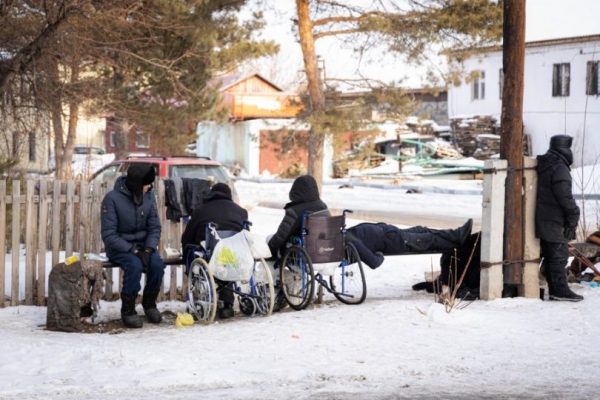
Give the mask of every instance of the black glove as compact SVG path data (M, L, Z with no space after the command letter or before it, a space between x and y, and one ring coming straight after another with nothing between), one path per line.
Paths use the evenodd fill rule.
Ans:
M564 231L564 235L567 241L571 241L575 239L576 237L576 227L572 228L567 227Z
M138 251L135 254L141 261L143 265L143 273L148 273L150 262L150 254L151 252L146 249L142 251Z

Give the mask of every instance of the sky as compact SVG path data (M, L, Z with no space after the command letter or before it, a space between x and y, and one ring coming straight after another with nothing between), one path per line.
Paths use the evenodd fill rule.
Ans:
M299 312L288 310L264 318L239 316L207 326L175 327L171 321L157 326L146 324L142 330L128 330L118 334L82 334L45 331L46 308L25 305L0 309L0 400L45 399L222 399L490 399L597 399L597 385L593 374L600 366L595 344L600 334L600 319L596 318L600 302L600 289L573 283L570 288L586 298L582 303L571 303L519 298L463 303L449 311L435 300L433 295L410 289L440 264L438 255L389 256L378 270L365 269L368 299L359 306L344 305L327 294L324 303ZM322 198L331 208L378 209L401 212L411 206L429 214L451 213L462 219L481 214L481 194L477 194L478 182L438 181L421 182L423 194L406 194L404 190L361 186L341 189L334 181L325 184ZM259 206L266 200L284 204L291 183L241 181L236 183L242 205L248 209L253 232L266 236L274 231L283 216L283 209ZM119 318L120 302L102 302L97 322ZM162 312L185 312L183 302L161 302L158 306ZM474 194L445 194L443 188L455 190L457 186L474 189ZM362 221L348 219L348 226Z
M600 13L600 0L526 0L526 41L532 41L595 34L600 34L600 25L597 17ZM373 78L380 78L387 81L396 81L403 77L403 87L422 87L424 83L424 69L406 65L388 55L377 55L376 60L359 59L350 52L340 50L335 41L323 39L316 42L317 52L324 60L327 77L335 78L348 77L354 74L359 66L363 74ZM290 19L296 15L295 1L273 1L277 9L266 11L268 24L263 38L275 40L281 44L281 54L277 59L277 65L284 65L278 71L285 71L285 76L280 72L272 72L272 67L262 71L267 78L281 80L280 84L287 84L296 80L296 75L303 67L300 45L295 42L290 28L291 24ZM346 2L352 4L370 2L355 0ZM272 73L276 77L268 77Z

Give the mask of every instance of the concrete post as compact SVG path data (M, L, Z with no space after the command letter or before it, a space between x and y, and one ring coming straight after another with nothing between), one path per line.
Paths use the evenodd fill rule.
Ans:
M523 210L524 218L523 224L524 254L524 260L539 260L540 254L540 249L539 240L535 236L535 217L537 186L537 171L534 169L537 165L537 159L524 156L523 165L525 169L523 174L524 200ZM533 261L524 263L523 279L522 285L518 285L518 295L527 298L538 298L540 293L539 276L539 261Z
M500 171L485 174L483 180L483 196L482 233L481 242L482 246L481 255L481 264L480 299L485 300L493 300L502 296L503 284L503 243L505 199L505 187L507 160L494 159L484 161L484 169L488 170L495 169Z

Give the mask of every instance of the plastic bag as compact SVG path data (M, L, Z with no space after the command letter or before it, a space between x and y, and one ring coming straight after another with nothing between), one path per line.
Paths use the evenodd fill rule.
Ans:
M175 324L176 327L179 328L187 326L193 326L194 324L194 320L192 315L188 313L184 313L178 312Z
M244 234L240 232L230 237L221 239L217 243L214 248L209 262L209 266L216 278L225 281L248 281L252 272L254 261L251 251Z
M269 258L272 256L271 251L268 245L266 237L259 235L253 233L247 230L242 230L245 237L254 259Z

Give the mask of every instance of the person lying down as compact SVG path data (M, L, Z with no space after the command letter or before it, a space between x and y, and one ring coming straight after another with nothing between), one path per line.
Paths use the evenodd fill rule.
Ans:
M393 225L385 223L362 223L347 229L346 240L355 246L359 254L361 261L372 269L378 268L383 263L385 255L400 255L407 252L416 253L444 252L462 246L471 233L473 220L469 219L464 225L458 228L441 230L418 226L405 229L401 229Z

